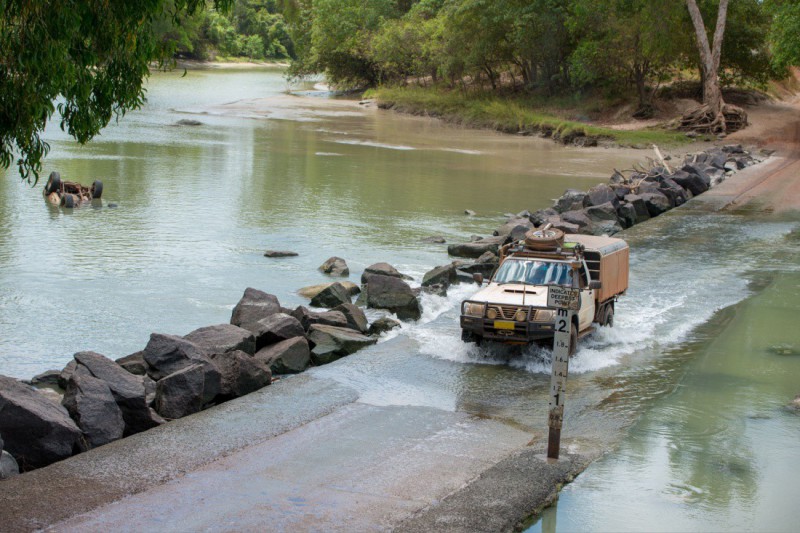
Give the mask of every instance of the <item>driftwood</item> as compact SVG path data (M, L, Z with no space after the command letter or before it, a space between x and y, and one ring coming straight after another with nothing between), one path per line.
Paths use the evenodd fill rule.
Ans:
M716 113L707 105L703 105L688 112L680 120L678 129L686 131L694 131L700 133L716 134L725 133L732 133L743 128L748 124L747 119L747 113L741 108L737 106L729 104L724 104L720 113Z

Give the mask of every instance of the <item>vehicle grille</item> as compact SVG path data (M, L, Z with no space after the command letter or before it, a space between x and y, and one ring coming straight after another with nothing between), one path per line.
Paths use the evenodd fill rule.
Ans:
M489 309L495 309L498 314L497 318L508 320L514 320L514 316L519 310L523 310L527 315L527 309L522 307L516 306L506 306L492 305L487 308L487 314Z

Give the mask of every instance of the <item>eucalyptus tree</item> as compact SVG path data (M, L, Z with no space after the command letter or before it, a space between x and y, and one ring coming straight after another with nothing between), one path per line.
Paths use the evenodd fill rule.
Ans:
M205 5L204 0L151 0L135 1L81 0L40 2L27 0L0 0L0 154L0 167L8 168L15 160L22 178L34 184L50 146L40 137L48 121L57 111L60 117L60 127L81 143L86 143L112 120L143 104L145 93L143 83L153 62L163 67L169 62L175 45L173 41L163 41L156 37L152 25L166 15L178 24L182 16L193 13ZM232 0L214 0L213 5L221 9L228 9Z
M739 129L747 124L747 116L743 109L733 106L726 105L723 99L719 75L723 41L725 33L729 0L720 0L718 6L715 26L712 40L709 40L702 14L695 0L685 0L695 32L697 49L699 53L703 84L703 105L685 115L682 120L682 127L686 128L714 133L722 133Z

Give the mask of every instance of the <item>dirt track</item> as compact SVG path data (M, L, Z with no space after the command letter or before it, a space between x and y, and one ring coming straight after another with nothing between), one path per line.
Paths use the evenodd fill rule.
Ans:
M752 124L747 128L728 137L725 142L736 142L777 150L772 158L764 164L744 170L706 194L710 199L726 199L725 209L743 209L780 213L791 211L800 211L800 102L796 99L787 103L765 105L750 111Z

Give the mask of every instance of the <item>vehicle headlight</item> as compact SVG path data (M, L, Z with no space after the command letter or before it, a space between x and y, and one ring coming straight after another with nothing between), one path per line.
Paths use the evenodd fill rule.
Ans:
M489 308L486 314L487 318L492 319L492 320L498 317L498 312L496 308Z
M471 302L466 304L464 309L465 315L477 317L482 317L484 313L486 305L481 303L473 303Z
M537 310L533 318L534 321L539 322L552 322L555 317L555 311L551 310Z
M527 317L527 314L524 310L520 309L515 314L515 320L519 322L525 321Z

